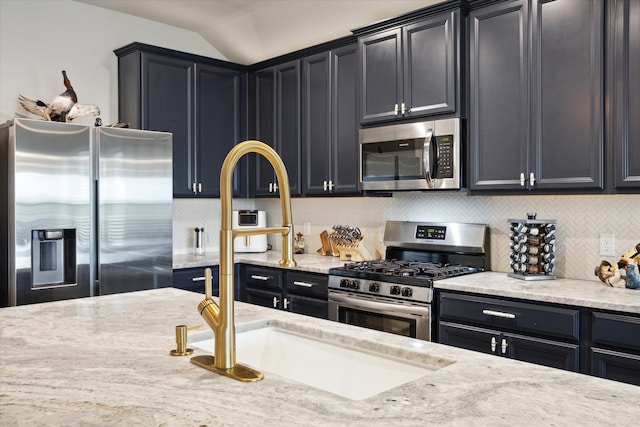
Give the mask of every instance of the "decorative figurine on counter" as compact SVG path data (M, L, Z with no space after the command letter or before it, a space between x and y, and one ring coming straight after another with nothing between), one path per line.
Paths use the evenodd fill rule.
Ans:
M633 248L624 253L621 257L616 266L611 265L608 261L603 260L599 266L595 268L595 275L604 283L612 287L623 287L631 289L640 289L640 243Z

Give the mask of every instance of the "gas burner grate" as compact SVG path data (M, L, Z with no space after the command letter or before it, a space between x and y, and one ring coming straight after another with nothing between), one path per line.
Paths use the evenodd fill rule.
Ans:
M344 267L347 270L357 271L365 273L380 274L387 276L400 277L423 277L435 279L439 279L482 271L482 269L467 266L425 262L420 262L400 260L384 260L382 261L365 261L345 264Z

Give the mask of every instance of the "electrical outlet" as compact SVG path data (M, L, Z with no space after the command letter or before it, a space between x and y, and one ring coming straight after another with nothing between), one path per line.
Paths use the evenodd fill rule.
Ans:
M616 256L615 243L615 234L608 234L600 233L600 256Z
M303 223L303 234L307 236L309 236L311 233L311 223L308 221L307 221Z

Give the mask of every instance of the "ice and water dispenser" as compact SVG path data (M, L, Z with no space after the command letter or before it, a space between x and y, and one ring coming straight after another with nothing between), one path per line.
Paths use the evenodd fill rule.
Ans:
M76 229L41 229L37 230L32 230L31 267L33 289L60 286L72 285L76 283Z

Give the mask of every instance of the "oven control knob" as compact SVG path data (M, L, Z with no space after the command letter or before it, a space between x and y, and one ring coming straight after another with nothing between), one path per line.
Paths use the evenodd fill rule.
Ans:
M342 288L348 288L349 286L349 282L351 282L347 279L341 279L339 285Z
M359 281L355 280L352 280L349 287L352 289L356 290L359 289Z
M380 288L380 287L379 283L375 282L369 284L369 291L372 292L379 292Z
M403 289L402 287L402 296L407 297L411 297L412 295L412 288L408 287L404 287Z
M399 295L401 294L401 290L400 286L394 285L390 287L390 294L393 295Z

